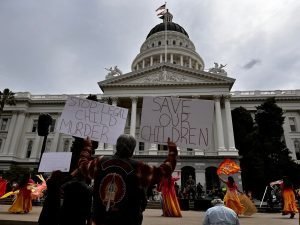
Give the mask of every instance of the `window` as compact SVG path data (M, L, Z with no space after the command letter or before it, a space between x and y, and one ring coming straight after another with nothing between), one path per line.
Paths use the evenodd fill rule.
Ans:
M46 143L45 150L45 152L49 152L51 148L51 146L52 140L50 139L48 139Z
M161 41L159 41L158 44L158 46L161 46Z
M167 151L168 150L168 146L166 145L162 145L158 144L158 151Z
M0 139L0 152L2 152L2 145L3 141L4 140Z
M289 121L291 132L296 132L297 130L295 117L289 117Z
M126 126L129 126L130 128L131 122L131 112L129 112L127 117Z
M26 154L26 158L30 158L33 146L33 140L29 140L27 146Z
M173 44L174 45L176 45L176 41L174 39Z
M295 139L294 142L294 146L297 160L300 160L300 139Z
M69 148L70 140L66 139L67 140L64 140L63 146L63 150L64 152L68 152L69 150Z
M194 150L191 148L187 148L187 155L193 155L194 154Z
M32 131L33 132L37 132L38 126L38 120L33 120Z
M54 132L55 125L56 121L55 119L52 119L52 122L50 126L50 132Z
M139 142L139 151L144 151L145 150L145 146L144 142Z
M0 129L1 131L5 131L9 128L7 126L8 122L8 118L2 118L4 119L0 120Z

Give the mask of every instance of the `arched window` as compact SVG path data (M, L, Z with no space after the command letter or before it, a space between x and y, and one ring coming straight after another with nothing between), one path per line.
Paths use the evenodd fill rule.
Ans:
M215 167L207 167L205 170L206 187L206 189L207 191L215 189L219 189L220 187L220 182L219 178L217 174L217 168Z
M2 152L2 145L3 141L4 140L0 139L0 152Z
M67 140L64 140L63 146L63 150L64 152L68 152L69 150L69 148L70 140L66 139Z
M299 139L295 139L294 142L295 153L296 155L297 160L300 160L300 140Z

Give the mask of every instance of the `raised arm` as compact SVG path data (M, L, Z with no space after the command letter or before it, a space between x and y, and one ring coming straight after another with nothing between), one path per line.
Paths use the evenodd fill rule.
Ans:
M220 181L221 181L226 184L227 182L219 176Z
M91 178L89 179L93 179L94 177L95 170L99 161L100 161L101 157L95 158L97 159L92 159L92 155L91 157L92 151L92 143L89 137L87 137L84 141L84 146L81 152L80 157L78 162L78 166L84 175L85 176Z
M138 169L137 174L141 182L141 185L147 187L147 186L160 183L161 179L164 177L170 177L176 166L177 159L177 155L178 153L176 144L172 142L168 139L168 146L169 152L167 158L159 167L151 166L141 162L138 166L137 171Z

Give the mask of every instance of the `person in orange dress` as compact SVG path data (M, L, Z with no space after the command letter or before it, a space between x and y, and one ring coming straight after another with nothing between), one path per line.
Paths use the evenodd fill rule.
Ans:
M171 176L167 178L163 178L159 186L159 190L162 194L162 204L163 216L168 217L182 217L180 208L175 189L175 182L180 179Z
M226 181L221 178L219 179L226 184L227 188L226 193L224 197L224 201L225 205L233 210L239 215L243 214L243 213L245 209L243 205L242 205L238 196L238 192L241 193L242 193L238 188L232 176L229 176L227 181Z
M290 181L287 177L283 177L283 181L281 185L282 195L283 203L283 207L282 214L285 215L290 214L290 218L294 218L295 214L298 213L295 194L292 183Z
M30 178L30 174L25 174L23 178L19 184L18 189L19 189L19 193L17 195L15 200L12 205L8 210L11 213L29 213L32 209L32 207L31 186L34 185L34 181Z

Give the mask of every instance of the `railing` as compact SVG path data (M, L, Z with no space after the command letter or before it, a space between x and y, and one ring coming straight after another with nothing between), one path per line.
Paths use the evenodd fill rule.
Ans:
M279 95L288 96L286 95L293 96L300 96L300 90L298 89L296 90L280 90L262 91L257 90L253 91L235 91L231 92L231 95L234 96L262 96Z

